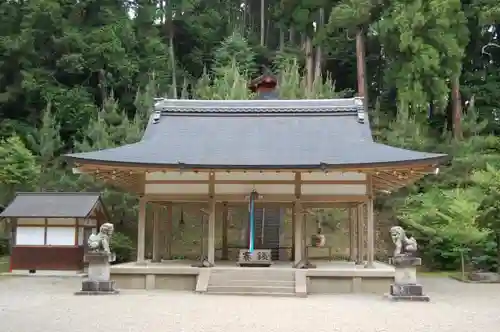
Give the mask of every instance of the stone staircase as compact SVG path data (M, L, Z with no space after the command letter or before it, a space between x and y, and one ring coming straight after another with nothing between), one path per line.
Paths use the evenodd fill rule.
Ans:
M236 269L211 269L211 271L206 292L208 294L241 295L282 296L296 296L295 291L295 272L288 270L279 271L266 268L238 268Z

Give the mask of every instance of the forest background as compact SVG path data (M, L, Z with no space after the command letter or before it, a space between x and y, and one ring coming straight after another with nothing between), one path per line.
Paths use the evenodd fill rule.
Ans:
M136 218L137 197L86 177L76 177L60 157L64 153L113 147L139 140L156 97L218 99L248 99L253 97L246 85L266 68L278 75L280 98L328 98L355 95L358 90L356 51L366 60L365 90L376 140L392 145L416 150L448 153L455 159L436 177L429 177L408 188L379 198L376 207L387 223L402 223L419 241L426 266L435 269L457 269L462 253L472 267L495 270L500 253L500 56L500 2L492 0L334 0L128 0L7 0L0 3L0 163L1 204L7 204L19 190L60 191L103 191L112 220L122 228L122 241L132 248Z

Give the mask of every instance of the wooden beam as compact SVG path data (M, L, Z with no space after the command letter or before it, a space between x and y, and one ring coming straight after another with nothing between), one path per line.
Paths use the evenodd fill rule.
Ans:
M374 213L374 198L372 190L372 177L373 176L369 175L369 190L370 190L369 194L369 198L366 205L367 213L367 265L366 267L370 268L374 268L375 246L375 236Z
M47 237L48 225L49 227L48 222L48 218L44 218L44 245L47 245Z
M139 264L145 262L145 241L146 219L146 207L147 201L146 197L141 197L139 201L138 225L137 260Z
M76 246L80 245L78 244L79 240L79 222L78 218L75 218L75 226L74 224L75 229L74 244Z
M214 184L228 184L251 185L266 185L287 184L294 185L298 184L299 186L302 184L318 184L325 185L323 184L338 185L354 184L365 185L367 182L364 180L300 180L300 173L296 173L296 180L220 180L214 179ZM212 182L209 180L147 180L144 184L170 184L174 185L189 184L209 184ZM299 179L297 181L297 174Z
M153 240L153 254L152 261L155 262L161 262L161 254L162 234L160 224L160 208L157 204L153 204L152 209L153 207L153 232L152 236Z
M208 249L207 258L209 263L213 265L215 264L215 227L216 211L216 207L215 200L212 196L209 200L209 212L210 212L208 220L208 238L207 245Z
M349 237L349 253L350 261L355 262L356 260L356 209L352 207L348 209Z
M307 203L336 202L343 202L347 203L354 202L363 202L367 200L367 195L301 195L301 202ZM208 198L208 195L200 194L166 194L168 195L160 194L145 194L149 201L165 201L188 202L207 202ZM259 203L278 203L282 202L287 203L294 201L297 197L293 194L262 194L262 198L259 198ZM248 195L242 194L215 194L214 199L218 202L248 202Z
M223 202L222 217L222 259L224 260L228 260L229 256L228 249L228 227L229 221L228 219L229 215L228 210L228 206L227 202Z
M364 252L365 254L364 245L364 206L365 205L361 204L357 206L357 214L356 212L357 218L357 255L356 264L361 265L359 264L363 264L364 260Z
M173 206L172 202L167 202L166 209L167 209L166 224L166 233L165 231L166 246L165 251L166 251L165 255L167 260L171 260L172 258L172 252L173 230Z

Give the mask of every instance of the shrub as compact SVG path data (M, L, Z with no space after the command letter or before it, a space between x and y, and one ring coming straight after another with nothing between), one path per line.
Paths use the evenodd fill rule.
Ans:
M0 236L0 257L3 256L8 255L9 253L9 239L6 237L4 237Z
M116 255L116 260L114 264L127 262L132 261L135 253L135 248L132 240L128 236L124 234L119 232L115 232L112 237L110 245L111 249Z

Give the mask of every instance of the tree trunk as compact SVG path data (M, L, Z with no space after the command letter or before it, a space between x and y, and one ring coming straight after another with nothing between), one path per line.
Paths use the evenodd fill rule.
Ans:
M316 47L315 62L315 69L314 74L315 80L317 80L321 78L322 70L322 49L319 43ZM324 24L324 9L320 7L319 14L319 18L317 26L317 29L316 33L318 33L322 28Z
M313 58L312 41L311 37L307 35L305 38L304 45L306 61L306 80L307 90L309 93L312 92L314 77L314 62Z
M282 52L284 50L285 40L285 32L283 27L280 27L279 32L280 33L279 40L279 50Z
M260 34L260 45L263 46L264 46L265 40L265 0L261 0L260 16L261 21Z
M365 45L364 33L363 28L359 27L356 34L356 48L357 70L357 80L358 96L364 98L364 106L366 112L368 109L367 83L366 76L366 68Z
M455 75L452 81L451 91L452 97L452 112L453 136L456 140L460 140L463 138L463 134L461 121L462 115L462 103L461 99L460 88L459 75Z
M289 43L292 47L294 45L295 39L295 31L293 27L290 27L289 30Z
M498 231L496 234L497 256L497 273L500 274L500 234Z
M101 98L101 106L104 106L105 101L107 98L107 92L106 73L104 69L100 69L98 72L98 84L100 92Z
M170 1L169 1L166 14L166 28L168 29L169 43L169 54L171 66L172 84L172 98L177 99L177 91L176 68L176 64L174 46L174 31L173 14L174 14L172 5Z

